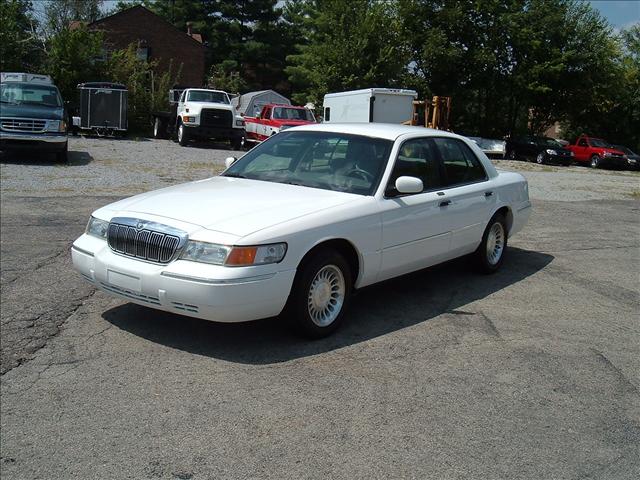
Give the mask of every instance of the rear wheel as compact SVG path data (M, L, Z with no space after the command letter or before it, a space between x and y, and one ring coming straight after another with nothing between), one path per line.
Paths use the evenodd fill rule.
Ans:
M508 153L508 158L512 160L517 160L517 155L515 149L511 149Z
M544 164L544 153L540 152L536 157L536 163L541 165Z
M481 272L488 274L493 273L499 269L503 262L508 240L508 232L505 217L501 214L495 214L488 224L483 235L481 243L474 254L476 265Z
M324 249L317 252L300 266L291 291L285 312L291 324L299 333L311 338L321 338L334 332L341 324L350 298L352 281L349 265L342 255L331 249Z
M600 167L600 156L593 154L590 160L590 166L595 169Z
M165 126L163 121L158 117L156 117L154 122L153 133L154 138L158 139L166 137L165 136Z

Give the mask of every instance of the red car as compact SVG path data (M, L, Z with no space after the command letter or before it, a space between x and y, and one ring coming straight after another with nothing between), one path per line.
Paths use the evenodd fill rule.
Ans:
M623 152L613 147L609 143L602 139L582 135L575 140L573 145L567 145L565 148L574 152L574 160L581 163L589 163L592 168L598 168L606 166L611 166L627 168L627 157Z

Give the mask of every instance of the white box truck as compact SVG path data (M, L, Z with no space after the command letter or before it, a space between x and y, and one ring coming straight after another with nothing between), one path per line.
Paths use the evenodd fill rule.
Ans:
M400 124L411 120L413 112L413 102L417 97L417 92L412 90L384 88L370 88L360 90L332 93L324 95L323 110L325 123L344 123L367 122Z

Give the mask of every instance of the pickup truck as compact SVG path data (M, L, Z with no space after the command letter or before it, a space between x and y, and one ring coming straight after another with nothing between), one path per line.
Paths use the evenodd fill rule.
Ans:
M63 102L58 89L49 76L28 73L1 72L0 77L0 151L19 151L50 152L55 154L58 162L67 162L68 142L66 116Z
M175 88L169 91L171 112L156 112L152 114L154 138L165 138L173 135L180 145L185 146L191 139L205 139L228 140L234 149L238 149L243 145L244 137L244 120L241 116L236 115L227 93L223 91L199 88L189 88L181 89Z
M311 124L316 123L316 119L311 111L305 107L280 104L267 104L262 109L260 114L255 117L244 116L246 136L246 141L255 143L263 141L282 130L295 126Z
M611 146L609 143L602 139L581 135L573 143L564 147L574 153L574 160L581 163L589 163L592 168L600 168L606 166L612 166L626 168L628 165L628 158L623 152Z

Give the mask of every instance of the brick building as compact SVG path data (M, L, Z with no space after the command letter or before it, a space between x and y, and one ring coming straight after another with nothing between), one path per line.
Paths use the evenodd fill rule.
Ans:
M180 83L191 86L203 86L205 71L205 56L206 48L203 44L201 35L190 32L182 32L170 23L143 6L138 5L96 21L88 25L89 29L103 31L105 40L105 47L107 51L125 49L132 43L137 46L139 58L158 61L157 73L161 74L167 71L173 61L173 73L182 65Z

